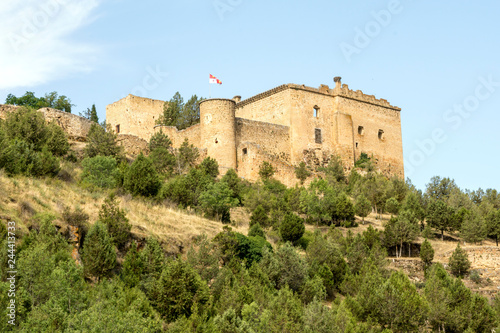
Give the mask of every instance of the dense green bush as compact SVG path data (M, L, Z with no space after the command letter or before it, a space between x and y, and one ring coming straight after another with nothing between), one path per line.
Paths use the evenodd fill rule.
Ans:
M99 212L99 221L105 225L106 225L109 234L113 243L119 248L123 248L128 240L130 236L131 225L129 223L125 213L122 209L119 208L119 204L117 198L112 194L106 198Z
M94 276L99 278L111 276L112 271L116 265L116 253L112 241L104 224L97 222L90 229L84 242L82 253L82 259L85 272L87 276Z
M83 169L81 176L81 182L84 187L91 187L93 186L101 188L114 188L118 186L120 182L120 173L118 168L116 158L109 156L102 156L98 155L98 156L83 159L82 163Z
M0 122L0 168L4 168L9 175L22 174L29 176L43 176L47 175L52 176L57 175L60 169L60 164L56 156L63 156L68 152L69 146L66 136L62 129L53 123L47 125L41 113L27 108L20 108L15 111L8 114L6 120Z
M141 153L128 169L124 179L124 183L123 185L125 189L134 195L141 195L146 197L155 196L160 188L161 184L158 174L151 161Z
M282 223L281 224L279 229L282 240L286 242L294 242L300 239L304 233L305 227L303 219L296 215L292 213L286 214Z
M189 316L192 312L194 304L203 304L207 302L209 297L208 288L206 284L189 264L181 259L170 260L164 268L160 278L157 283L153 297L153 304L160 314L170 323L181 316Z
M458 277L462 277L467 274L471 266L471 262L469 261L467 252L461 248L459 242L456 248L449 259L449 266L452 273L453 274Z

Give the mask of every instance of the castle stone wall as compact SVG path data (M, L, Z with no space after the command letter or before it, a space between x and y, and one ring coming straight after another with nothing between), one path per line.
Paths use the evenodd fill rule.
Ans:
M277 179L287 186L294 186L298 181L295 175L295 168L290 163L286 163L281 159L264 151L259 145L251 142L241 142L237 147L238 155L237 159L238 167L237 171L239 176L247 180L254 182L259 179L259 173L260 165L265 161L269 162L273 167L275 171L273 178ZM241 154L241 152L246 148L247 154Z
M61 127L68 136L69 139L75 141L85 141L88 133L92 124L90 120L73 114L50 108L42 108L37 111L42 113L47 122L54 122ZM20 106L8 105L0 105L0 119L6 119L8 113L17 110Z
M236 169L236 156L235 101L227 99L210 99L200 102L200 147L207 149L207 154L218 162L221 174L224 174L229 168Z
M132 155L133 157L138 156L142 151L145 155L149 153L148 142L145 140L133 135L123 134L118 134L117 137L117 144L123 147L124 151L129 155Z
M106 122L111 125L112 129L119 134L124 134L135 135L147 141L148 141L154 132L155 122L163 112L164 101L140 97L129 94L128 96L106 107Z
M176 148L180 147L180 146L186 138L188 139L190 144L192 144L196 147L203 148L200 143L200 136L201 134L200 129L201 127L199 123L188 128L182 130L178 130L175 126L163 126L157 125L154 129L154 134L161 131L169 137L172 142L172 146Z
M86 138L92 124L90 120L73 114L50 108L44 108L37 110L43 113L45 118L47 122L54 122L57 124L67 133L70 140L79 141L86 141Z
M350 114L352 118L352 125L354 137L354 149L357 160L361 153L366 153L369 157L373 157L374 162L377 168L387 175L395 175L404 179L403 156L401 126L400 111L392 107L388 107L359 101L359 100L338 96L338 112Z
M269 154L281 159L290 164L290 128L286 126L277 125L258 121L254 121L240 118L236 118L236 145L239 146L244 142L251 142L257 145L261 150L265 151ZM237 155L245 154L242 150L238 148Z
M290 112L289 108L290 98L290 92L287 85L283 85L265 92L243 101L236 105L236 117L286 126L290 126Z
M292 164L296 165L303 161L306 163L305 152L316 151L317 156L329 155L336 153L335 136L333 125L335 108L333 96L314 90L305 89L302 86L290 85L290 99L291 119L290 119L291 152Z

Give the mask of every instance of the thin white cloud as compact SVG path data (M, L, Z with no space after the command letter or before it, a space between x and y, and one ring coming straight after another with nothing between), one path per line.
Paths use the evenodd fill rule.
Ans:
M100 0L16 0L18 1L0 1L0 89L10 89L18 87L38 85L79 72L91 70L92 65L89 61L98 51L94 46L71 40L71 34L83 26L91 22L93 10L100 4Z

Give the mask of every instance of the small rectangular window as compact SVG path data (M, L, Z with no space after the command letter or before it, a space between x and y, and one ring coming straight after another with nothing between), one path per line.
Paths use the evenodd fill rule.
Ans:
M381 129L379 129L378 133L378 137L380 140L384 139L384 131Z
M120 125L118 125L120 124L116 125L116 132L117 134L120 133Z
M247 148L243 148L242 153L243 151L243 155L247 155L248 151L247 152Z
M364 127L362 126L358 126L358 133L359 135L363 135L364 133Z
M319 108L316 104L316 106L314 106L313 117L315 118L319 117Z
M315 129L315 143L317 143L321 144L322 142L322 138L321 129Z

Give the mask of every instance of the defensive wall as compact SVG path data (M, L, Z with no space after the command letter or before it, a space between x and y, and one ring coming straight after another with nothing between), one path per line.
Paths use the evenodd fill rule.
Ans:
M85 141L88 133L92 124L90 120L73 114L50 108L42 108L37 111L42 113L47 122L54 122L61 127L68 136L69 139L75 141ZM0 105L0 119L6 119L8 113L17 110L20 106L6 105Z
M315 88L294 84L287 84L279 86L244 100L239 95L231 99L209 99L200 103L200 124L179 131L176 127L155 125L156 121L163 111L165 102L130 95L106 107L107 120L119 134L133 135L148 141L152 134L160 130L170 137L174 147L179 147L185 139L219 162L222 175L228 168L235 168L240 176L252 180L258 179L258 168L265 159L277 168L283 168L274 175L277 179L293 185L296 181L293 170L301 162L306 162L311 169L327 165L333 153L340 156L346 171L350 171L363 152L367 154L379 170L386 175L404 177L400 108L393 106L385 99L377 99L358 90L352 90L336 76L334 89L326 85Z
M140 97L129 94L129 95L111 104L106 107L106 122L111 125L112 129L118 134L125 134L138 136L140 138L148 141L154 132L154 128L159 117L163 111L164 101Z

